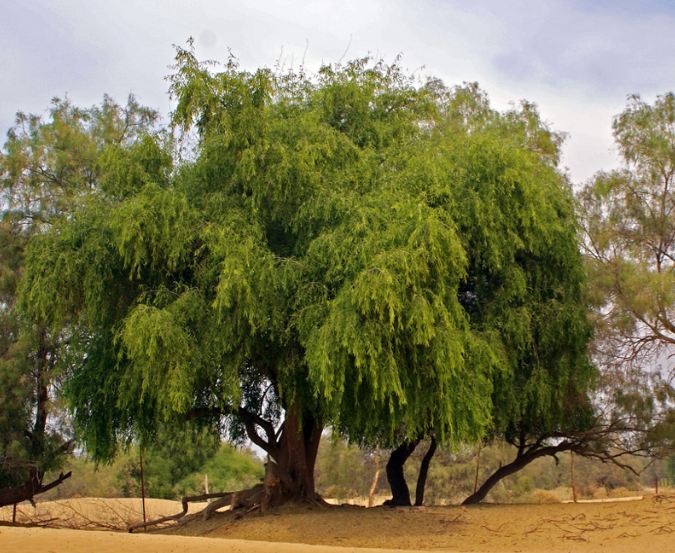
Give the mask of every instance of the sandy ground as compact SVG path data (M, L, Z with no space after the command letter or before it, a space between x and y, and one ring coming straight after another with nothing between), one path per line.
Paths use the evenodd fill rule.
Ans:
M630 552L667 553L675 552L675 494L634 501L568 504L522 505L488 505L469 507L439 507L396 509L377 508L369 509L351 506L321 508L305 506L288 507L264 516L250 514L238 519L229 513L223 513L206 522L198 514L187 523L159 534L136 534L58 529L0 527L0 551L64 553L105 552L154 553L225 551L236 553L290 552L307 553L345 553L366 548L382 553L403 549L409 552L422 550L490 553L599 552L626 553Z
M171 553L213 553L217 552L238 553L365 553L394 553L396 550L369 549L306 545L294 543L273 543L257 541L230 540L176 536L127 534L110 532L59 529L17 528L0 527L0 550L4 553Z

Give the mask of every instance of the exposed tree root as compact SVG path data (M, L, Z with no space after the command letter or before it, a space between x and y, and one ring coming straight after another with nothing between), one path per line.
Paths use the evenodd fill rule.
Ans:
M219 502L227 498L226 504L230 502L230 498L237 493L235 492L224 492L220 493L205 494L194 496L186 496L181 499L182 507L182 511L173 515L164 516L150 521L132 524L128 526L128 531L131 533L138 529L142 528L146 529L151 526L156 526L160 524L177 520L183 517L187 514L190 502L197 502L217 498ZM210 506L216 503L215 502L208 505Z
M203 510L201 514L204 520L208 520L219 509L229 507L231 512L235 512L237 518L258 510L263 513L271 507L282 503L278 497L274 497L262 483L251 488L240 491L205 494L194 496L187 496L182 498L182 508L181 512L145 522L134 523L128 526L128 531L131 533L139 529L153 527L169 522L181 523L188 512L189 503L213 499ZM302 497L297 500L321 507L329 505L317 494L314 498Z
M229 506L232 511L239 509L244 509L247 511L253 507L258 507L262 505L265 494L264 486L261 483L249 489L231 493L220 498L208 504L202 512L203 519L208 520L218 509Z

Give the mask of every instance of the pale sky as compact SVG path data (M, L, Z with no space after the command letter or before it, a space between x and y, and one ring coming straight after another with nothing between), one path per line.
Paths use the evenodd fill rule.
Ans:
M400 0L320 1L136 0L0 0L0 132L3 138L17 111L44 113L52 97L67 95L77 105L97 104L106 92L122 103L131 91L144 103L168 114L170 107L164 78L173 59L173 44L182 44L193 35L199 58L225 60L228 46L247 69L274 65L279 58L287 67L302 62L311 70L322 64L372 54L391 62L399 52L407 69L442 78L449 86L477 80L499 110L508 108L510 103L524 98L537 104L545 119L557 130L569 133L562 162L578 185L598 170L615 167L618 162L611 135L611 118L624 108L627 94L637 93L650 102L659 94L675 90L675 0L522 0L510 1Z

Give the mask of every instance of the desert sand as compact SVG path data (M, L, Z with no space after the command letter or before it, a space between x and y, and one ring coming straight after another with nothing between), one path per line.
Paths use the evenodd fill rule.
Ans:
M0 552L43 552L61 553L108 552L151 553L232 551L238 553L289 552L308 553L343 553L368 550L383 553L397 550L499 553L532 553L577 551L590 553L609 552L626 553L630 552L669 553L675 550L675 494L637 500L595 503L526 505L485 505L468 507L384 508L292 506L263 516L253 513L238 519L226 511L205 522L198 513L185 524L156 533L140 534L64 529L18 528L0 526ZM168 502L152 506L157 514L164 514L172 505Z

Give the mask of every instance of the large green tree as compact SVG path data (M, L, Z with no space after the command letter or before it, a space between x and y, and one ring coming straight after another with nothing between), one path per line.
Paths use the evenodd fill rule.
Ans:
M492 422L494 394L511 394L514 367L522 365L532 376L522 391L532 408L515 408L521 416L546 417L552 401L566 394L577 349L566 356L557 351L583 342L585 327L575 328L579 310L565 311L576 300L578 255L574 246L569 195L547 157L555 153L525 115L517 118L528 143L509 138L512 126L497 124L490 135L468 127L470 103L481 96L453 93L434 80L421 86L397 67L360 59L340 67L324 66L317 75L241 71L232 60L219 72L198 62L192 51L179 49L170 88L176 102L172 125L182 138L176 163L160 148L148 150L139 167L133 146L120 145L105 179L84 200L81 207L30 244L21 302L23 312L34 322L68 335L66 388L78 430L92 452L101 457L113 455L117 441L131 435L151 436L159 423L201 416L247 436L270 455L265 483L254 502L275 503L291 498L315 499L314 466L322 429L329 424L356 440L382 443L431 433L442 443L480 438ZM539 353L555 358L551 363L529 359ZM530 347L531 334L537 333L537 349Z

